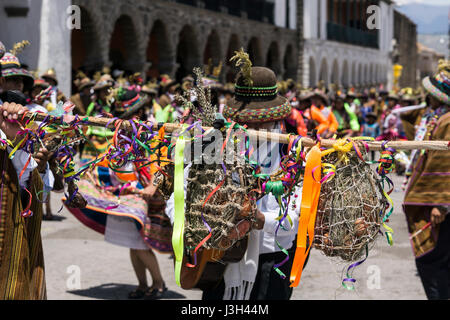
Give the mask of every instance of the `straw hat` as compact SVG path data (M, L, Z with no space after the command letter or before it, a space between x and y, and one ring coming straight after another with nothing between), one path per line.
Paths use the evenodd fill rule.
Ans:
M45 73L41 75L41 78L45 80L50 79L56 82L56 85L58 85L58 79L57 81L56 70L55 72L54 68L49 68Z
M426 91L435 98L445 104L450 105L450 60L440 60L439 62L438 71L436 75L432 77L427 77L423 79L422 83Z

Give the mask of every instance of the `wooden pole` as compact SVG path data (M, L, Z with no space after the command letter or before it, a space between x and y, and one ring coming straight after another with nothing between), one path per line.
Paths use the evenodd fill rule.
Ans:
M417 149L430 150L439 150L446 151L450 150L450 141L390 141L384 146L393 148L397 150L413 150ZM266 139L268 141L277 141L284 144L289 144L291 135L263 131L247 130L248 133L251 138L258 138L258 140ZM90 125L104 127L111 129L116 129L116 122L109 118L99 117L85 117L80 119L86 120L86 125ZM165 123L160 125L149 122L140 122L145 124L156 132L162 125L167 133L175 133L178 131L182 130L183 126L179 124L169 123ZM33 117L35 121L43 121L47 116L46 114L38 113L29 113L25 115L25 119L29 119ZM366 142L370 150L378 151L382 149L382 141L371 141ZM74 116L65 115L64 118L59 118L50 116L55 123L62 123L63 119L66 124L74 120ZM321 146L330 149L337 140L325 139L321 139ZM316 143L313 139L305 137L306 138L302 138L302 145L308 147L313 147ZM130 130L132 129L130 122L131 121L123 120L120 125L121 129ZM202 127L206 131L213 128L210 127Z

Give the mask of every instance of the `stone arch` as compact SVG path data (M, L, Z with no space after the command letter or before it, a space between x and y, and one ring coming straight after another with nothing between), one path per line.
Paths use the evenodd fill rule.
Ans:
M118 69L133 72L140 71L142 59L139 55L139 43L135 26L131 17L127 15L121 15L116 21L114 25L114 29L111 36L109 46L109 57L112 69Z
M296 71L297 67L297 62L295 58L294 48L292 44L288 44L288 45L285 52L283 61L284 71L284 78L287 79L291 78L292 79L296 79L297 77Z
M233 35L232 33L228 42L228 46L226 56L226 73L225 77L227 82L233 83L235 81L235 77L238 71L237 70L233 65L235 65L230 60L234 55L234 51L239 51L241 47L241 43L239 38L238 35L233 33Z
M149 36L149 40L146 54L147 62L151 63L148 71L147 72L147 76L151 78L157 78L161 74L167 74L171 73L172 69L172 50L166 26L162 20L156 20L154 23Z
M99 31L96 26L94 18L88 10L84 6L80 6L81 12L81 25L84 27L80 29L73 29L71 33L71 51L72 69L73 71L82 70L84 73L88 74L101 68L104 63L101 54Z
M349 69L347 60L345 60L343 64L342 71L341 79L341 83L344 88L348 88L350 84L349 73Z
M314 58L311 56L309 59L309 87L313 87L316 86L317 82L316 75L316 66Z
M340 84L339 69L339 67L337 59L335 59L333 63L331 77L331 83L338 85Z
M253 66L264 66L264 63L261 50L261 46L259 38L253 37L249 41L248 45L248 49L247 51L253 64Z
M327 87L329 83L328 70L328 63L326 59L327 58L323 58L321 64L319 74L319 81L324 81L324 83Z
M268 50L267 53L266 60L266 64L265 64L269 69L273 70L278 77L282 77L281 71L281 67L279 49L277 41L273 41L270 45Z
M179 34L179 39L176 52L176 61L178 65L178 69L176 72L176 77L177 81L181 81L184 76L194 73L192 68L200 66L201 61L200 54L198 48L197 36L194 28L190 25L185 25L181 30Z
M216 30L212 30L207 39L204 51L203 52L203 62L205 65L208 64L210 58L214 66L218 65L222 59L222 49L220 37L217 31Z

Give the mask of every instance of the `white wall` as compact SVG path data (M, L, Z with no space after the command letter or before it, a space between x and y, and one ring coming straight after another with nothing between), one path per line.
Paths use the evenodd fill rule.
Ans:
M9 51L14 44L23 40L29 40L31 45L25 48L23 52L18 55L19 60L24 64L27 64L32 71L37 70L39 75L51 68L55 68L59 83L59 89L63 91L66 96L70 95L71 83L71 48L70 37L71 33L66 24L67 15L66 10L71 4L71 0L0 0L0 42L1 40ZM7 17L4 8L6 6L30 7L26 17Z
M282 27L285 28L287 19L286 18L286 6L288 3L289 7L289 28L294 30L296 29L297 21L297 15L296 11L297 5L297 0L274 0L275 6L275 17L274 21L276 26Z
M41 22L40 24L41 44L39 54L39 69L44 71L50 68L55 68L59 83L58 88L67 95L70 95L71 87L71 32L66 23L68 15L66 11L71 4L71 0L42 0Z
M5 46L8 51L12 49L13 45L23 40L27 40L31 43L18 56L20 62L27 65L32 69L36 69L38 65L39 50L40 42L40 36L39 29L42 0L2 0L0 3L0 40ZM4 9L4 8L10 6L26 7L30 8L26 17L8 17Z

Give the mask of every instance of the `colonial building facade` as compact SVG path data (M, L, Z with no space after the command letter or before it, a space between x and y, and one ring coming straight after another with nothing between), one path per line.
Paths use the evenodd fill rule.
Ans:
M296 77L297 72L298 39L295 24L288 24L282 18L283 14L276 16L277 2L260 0L238 1L208 1L186 0L172 1L154 0L150 1L140 0L136 1L126 0L74 0L73 4L78 5L81 9L83 20L81 29L72 31L72 69L82 68L92 70L107 65L123 70L142 71L149 68L148 76L157 76L161 73L166 73L179 79L191 72L194 67L206 65L210 59L215 66L223 62L222 80L232 81L235 71L230 65L229 60L235 51L242 47L249 52L254 65L271 67L280 77ZM275 24L275 18L279 20L280 27ZM292 15L285 6L285 13Z
M393 30L393 14L394 10L392 1L366 0L304 0L303 34L305 39L304 46L303 67L304 71L302 81L305 86L315 86L319 81L323 81L327 86L332 83L345 88L374 86L382 84L386 86L391 82L391 75L392 64L390 54L392 48ZM368 27L373 23L379 27L372 29ZM370 6L376 6L374 10L369 9Z
M60 82L60 88L68 95L74 70L94 71L106 66L116 69L147 73L148 76L157 76L161 73L166 73L179 79L192 71L193 67L206 65L210 59L215 66L223 62L222 80L233 81L236 70L230 65L229 60L235 51L242 47L249 52L254 65L267 66L273 69L280 78L297 78L300 36L297 31L296 0L219 0L215 1L203 0L28 0L4 0L0 5L0 38L10 49L14 43L26 39L32 43L19 57L32 69L39 69L40 74L49 68L55 68ZM66 22L79 13L81 18L80 29L69 29Z

